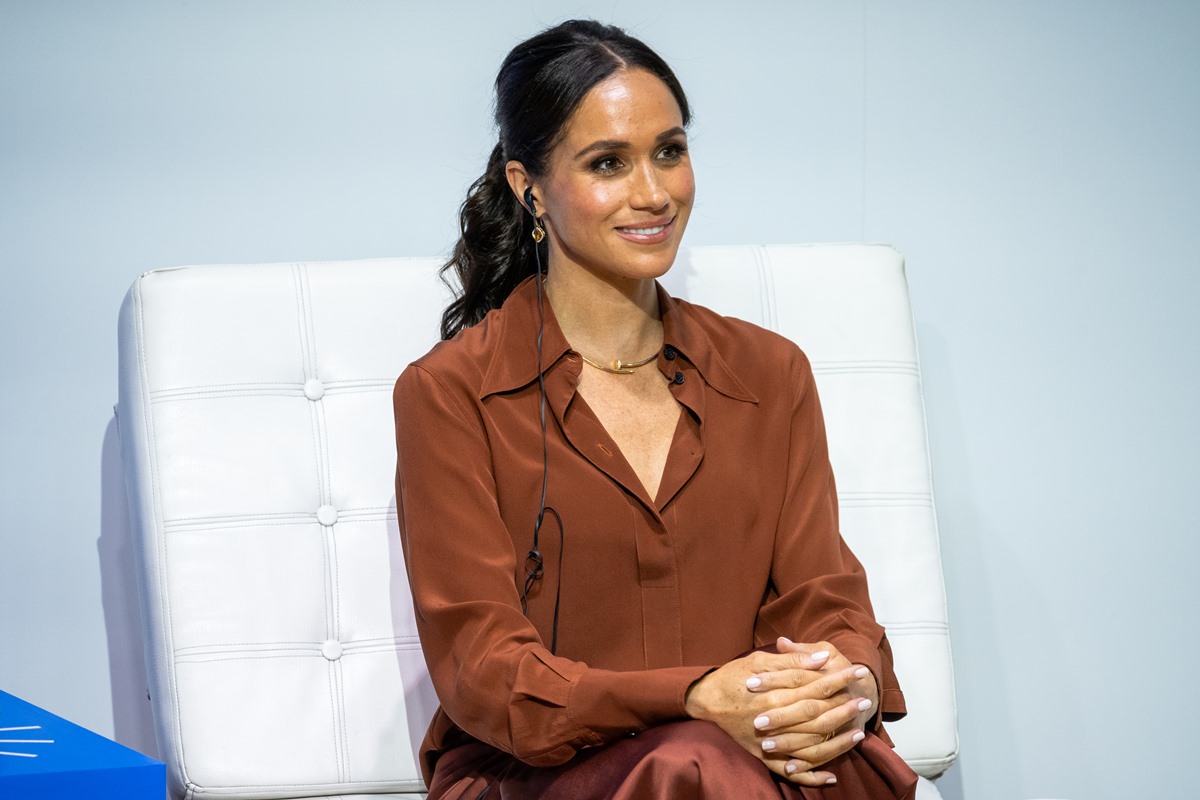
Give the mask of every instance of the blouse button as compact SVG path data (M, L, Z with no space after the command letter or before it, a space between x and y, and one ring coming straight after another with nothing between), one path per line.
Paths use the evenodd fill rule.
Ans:
M677 357L677 352L672 346L667 346L664 350L664 357L668 360L673 360Z
M677 385L683 384L685 379L683 373L677 371L674 375L673 379L673 383Z

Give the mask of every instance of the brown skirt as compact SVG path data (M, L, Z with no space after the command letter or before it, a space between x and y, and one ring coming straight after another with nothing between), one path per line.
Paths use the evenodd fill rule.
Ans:
M918 777L888 745L871 733L858 746L820 768L837 775L838 784L819 788L802 787L777 778L758 759L743 749L712 722L689 720L665 724L599 748L583 750L567 763L556 767L533 767L479 741L460 745L441 754L436 764L428 798L432 800L642 800L687 798L698 800L913 800Z

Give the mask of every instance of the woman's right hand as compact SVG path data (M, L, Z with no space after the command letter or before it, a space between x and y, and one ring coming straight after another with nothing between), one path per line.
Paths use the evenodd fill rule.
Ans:
M829 658L800 651L783 653L756 652L730 662L706 675L691 686L686 697L686 710L690 717L713 721L745 749L760 759L771 771L792 782L809 786L822 786L837 782L833 773L815 769L854 747L862 737L862 733L850 724L862 711L859 699L851 697L846 687L860 678L861 667L853 666L830 673L820 671ZM751 692L746 681L765 673L788 673L791 686ZM801 770L791 757L804 750L807 769ZM776 742L787 742L790 749L763 747Z

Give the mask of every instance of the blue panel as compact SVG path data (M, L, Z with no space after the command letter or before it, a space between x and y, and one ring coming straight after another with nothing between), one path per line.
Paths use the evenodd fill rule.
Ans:
M87 797L96 800L163 800L166 794L165 766L161 763L67 721L4 692L0 692L0 797L9 800L71 798Z

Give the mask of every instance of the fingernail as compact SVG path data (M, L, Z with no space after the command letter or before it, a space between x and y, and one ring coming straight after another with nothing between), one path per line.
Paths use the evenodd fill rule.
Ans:
M865 737L865 733L862 731L856 731L852 737L852 741L856 743L862 741Z
M864 698L858 702L858 709L861 711L865 711L871 708L872 702L868 699Z
M822 661L828 659L829 655L829 651L825 650L815 652L810 655L810 659L814 661Z
M771 751L775 749L776 745L775 740L771 739L767 739L762 742L762 749L765 751Z
M827 785L832 785L837 783L837 778L832 776L825 781L826 786Z
M855 671L854 674L856 678L863 678L867 677L870 673L869 669L865 667L861 667Z
M770 725L770 720L768 716L764 715L757 717L754 721L754 726L758 729L764 729Z
M785 767L785 771L790 774L795 772L798 768L796 764L792 763L788 763Z
M747 688L752 689L756 689L760 687L762 683L761 678L755 677L751 677L746 680L746 684Z

